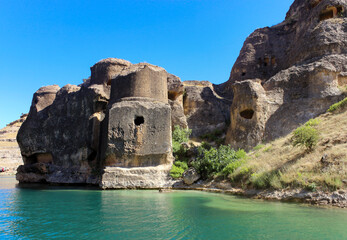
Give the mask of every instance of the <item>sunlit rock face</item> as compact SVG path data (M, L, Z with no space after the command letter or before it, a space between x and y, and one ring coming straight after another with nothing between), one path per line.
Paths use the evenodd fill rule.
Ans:
M55 85L41 88L34 94L30 111L27 119L19 130L17 137L24 163L17 171L17 179L21 182L38 182L78 184L85 183L96 184L103 188L156 188L165 186L169 183L168 172L172 164L171 139L171 108L168 102L168 90L167 83L169 74L162 68L148 64L132 64L122 59L104 59L91 67L91 77L79 86L67 85L61 88ZM128 177L129 181L124 181Z
M119 76L112 81L111 96L109 108L106 115L105 128L102 141L102 154L103 164L105 168L100 186L104 188L154 188L163 187L169 183L168 174L172 164L171 139L171 109L168 103L167 74L165 70L161 68L149 65L136 65L125 75Z
M301 124L314 117L325 112L330 105L342 98L342 89L346 86L347 66L347 3L343 0L296 0L288 11L285 21L277 25L256 30L246 40L238 58L231 71L230 78L224 85L224 91L230 91L234 96L231 108L231 121L226 142L235 147L250 148L264 141L269 141L289 133ZM262 107L254 109L253 117L242 116L242 110L248 100L247 106L257 106L261 103ZM258 84L257 88L252 87L252 91L248 90L251 85L250 80ZM262 98L254 98L254 93ZM258 115L262 116L260 121Z

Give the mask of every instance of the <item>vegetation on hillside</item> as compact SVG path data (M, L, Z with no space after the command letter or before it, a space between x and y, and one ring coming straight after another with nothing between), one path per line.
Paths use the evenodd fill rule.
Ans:
M347 105L347 97L345 98L339 102L332 105L328 110L328 112L336 112L336 111L345 109Z
M248 155L247 161L234 171L229 177L232 183L236 186L246 188L257 188L261 189L270 188L274 189L295 188L303 188L311 191L322 190L333 191L339 189L345 189L347 185L347 112L341 112L338 114L325 114L315 119L310 120L302 126L295 130L290 135L267 144L261 144L255 147ZM303 146L303 148L295 147L297 146Z
M266 144L260 144L247 153L243 150L236 151L225 145L211 145L203 141L199 147L192 147L187 144L190 133L189 130L176 127L173 134L175 143L174 152L176 160L170 174L175 178L180 178L183 172L190 167L194 167L204 180L219 179L228 179L234 187L265 189L286 189L301 188L313 191L320 190L331 191L347 188L347 112L345 107L347 100L345 99L330 108L328 113L324 114L317 118L310 120L287 136ZM205 136L206 139L215 143L218 138L214 135L222 136L218 133Z
M186 154L187 152L187 148L188 147L183 144L188 144L189 138L190 135L192 131L189 129L182 128L179 126L175 126L172 135L172 140L173 154L175 158L175 162L170 171L171 178L172 177L176 179L182 177L183 172L188 169Z

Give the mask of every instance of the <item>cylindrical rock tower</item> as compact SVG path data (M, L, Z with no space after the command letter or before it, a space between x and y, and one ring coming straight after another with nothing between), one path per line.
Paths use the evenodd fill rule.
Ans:
M168 103L167 78L167 72L162 68L147 64L137 64L132 66L129 70L112 79L110 103L103 132L102 155L101 159L105 169L102 179L101 186L104 188L152 188L163 187L167 180L168 172L172 163L171 138L171 109Z

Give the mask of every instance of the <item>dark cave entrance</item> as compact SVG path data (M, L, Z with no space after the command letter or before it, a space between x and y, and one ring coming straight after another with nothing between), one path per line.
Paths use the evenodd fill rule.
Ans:
M254 111L251 109L247 109L245 110L240 112L240 116L246 119L252 119L253 115L254 115Z
M136 116L134 122L136 126L138 126L144 123L144 117L142 116Z

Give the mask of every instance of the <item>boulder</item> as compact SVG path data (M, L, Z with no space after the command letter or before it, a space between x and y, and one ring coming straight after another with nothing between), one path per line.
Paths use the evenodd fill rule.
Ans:
M188 185L190 185L199 180L201 176L199 174L195 169L196 168L190 168L184 172L182 176L183 178L184 183Z

